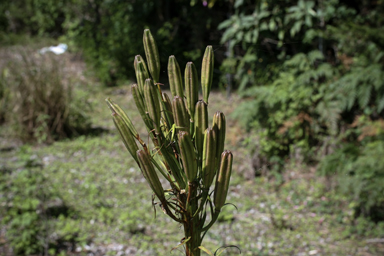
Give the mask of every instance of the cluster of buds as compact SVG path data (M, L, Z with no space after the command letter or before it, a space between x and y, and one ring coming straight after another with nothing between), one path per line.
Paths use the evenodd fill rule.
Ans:
M140 55L135 56L134 64L137 83L131 86L132 95L155 148L151 151L140 136L126 113L115 103L107 98L107 103L111 109L114 122L128 151L136 161L149 185L160 202L163 211L173 219L184 225L185 237L183 241L186 247L186 255L200 255L202 236L212 225L216 220L226 200L232 168L232 152L224 150L226 123L225 116L221 111L214 114L212 126L208 125L208 100L212 84L214 58L212 46L207 47L203 58L201 74L202 100L199 100L199 82L198 75L195 65L191 62L187 62L185 70L183 83L180 67L175 57L170 55L168 65L168 75L172 101L166 93L161 90L159 81L160 67L160 59L155 40L148 29L145 29L143 40L146 58L146 62ZM168 181L170 187L165 189L159 179L159 174ZM211 216L207 221L207 212L209 208ZM216 181L212 190L211 188L216 177Z

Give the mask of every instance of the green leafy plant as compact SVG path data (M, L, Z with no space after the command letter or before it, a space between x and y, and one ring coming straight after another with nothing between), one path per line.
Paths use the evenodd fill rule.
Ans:
M191 256L200 255L201 250L211 253L201 245L205 234L216 221L226 200L232 168L233 155L230 151L224 150L226 123L224 113L216 112L213 118L212 128L208 126L208 101L213 79L213 54L212 45L206 48L202 64L201 81L203 96L203 100L198 100L198 88L199 84L197 70L192 62L187 63L185 70L183 83L180 67L174 56L169 56L168 75L173 100L165 93L161 91L159 80L160 63L158 50L154 39L148 28L144 33L143 40L147 63L140 55L136 55L134 63L137 80L137 84L132 85L132 93L138 110L145 124L154 146L152 150L140 137L129 118L119 106L107 98L107 103L111 110L114 122L127 149L139 166L143 175L157 198L164 213L183 226L185 235L179 246L185 245L186 255ZM168 183L170 188L165 188L159 178L159 173ZM216 175L216 180L212 194L212 186Z
M252 5L240 0L234 3L236 13L220 25L219 29L225 29L221 43L228 42L230 50L235 54L224 62L227 70L234 69L241 94L247 99L236 111L236 115L248 129L257 132L257 145L250 139L248 145L253 152L256 171L264 166L258 163L264 162L274 170L281 170L285 162L289 159L314 163L335 149L335 145L343 139L351 143L356 137L346 135L350 125L358 115L365 114L374 119L382 118L384 107L383 58L384 50L380 30L384 20L378 13L384 8L381 4L369 10L370 15L366 15L361 12L368 4L361 2L360 11L349 4L336 1L288 1L277 4L265 1L257 1Z
M300 151L308 159L314 158L315 146L323 137L338 133L339 115L342 110L342 104L337 100L335 92L329 89L332 78L337 75L337 70L327 63L318 64L325 58L319 51L313 51L308 54L297 54L291 59L286 61L281 69L277 78L273 83L248 89L243 95L255 97L252 101L243 102L235 112L235 116L250 129L254 129L258 131L259 148L257 154L268 158L269 162L274 165L276 169L280 169L286 156L294 153L295 149Z

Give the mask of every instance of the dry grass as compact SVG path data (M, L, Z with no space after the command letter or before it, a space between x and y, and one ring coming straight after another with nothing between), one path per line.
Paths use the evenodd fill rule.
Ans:
M67 67L66 59L52 54L40 54L34 49L23 47L14 47L2 52L3 61L1 64L3 72L7 76L3 80L10 93L10 99L5 119L13 124L15 135L25 142L34 141L50 143L55 140L73 136L73 135L84 132L89 126L88 120L84 110L85 106L74 100L73 90L73 82L69 75L63 68Z

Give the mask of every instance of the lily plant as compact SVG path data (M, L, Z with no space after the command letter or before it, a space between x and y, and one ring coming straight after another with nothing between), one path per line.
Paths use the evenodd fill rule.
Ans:
M212 46L207 46L203 57L200 82L195 65L191 62L187 62L183 77L178 63L175 56L170 56L168 63L168 74L171 97L161 90L159 78L160 70L160 59L156 43L150 31L145 29L143 39L146 61L139 55L134 58L134 65L137 82L130 87L135 103L153 143L153 148L146 144L140 137L132 122L124 111L110 99L106 100L112 114L113 120L124 144L128 151L136 162L157 199L163 212L184 228L184 237L179 244L185 246L185 252L187 256L199 256L202 250L209 254L214 255L201 245L206 233L216 221L226 200L232 169L233 156L231 151L225 150L226 119L223 113L219 111L214 114L212 126L208 124L208 102L213 78L214 56ZM202 99L199 99L199 87L201 83ZM160 180L159 176L167 182L166 188Z

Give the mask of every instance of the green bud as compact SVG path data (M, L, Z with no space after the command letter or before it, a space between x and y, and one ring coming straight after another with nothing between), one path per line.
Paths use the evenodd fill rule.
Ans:
M147 152L143 150L138 150L136 153L139 161L141 170L143 174L143 175L148 182L151 188L155 194L161 202L165 202L165 200L164 191L160 181L151 161L151 158Z
M193 182L196 178L197 174L197 161L196 156L191 137L188 132L182 131L178 133L178 139L181 157L183 165L184 171L186 175L189 182Z
M155 41L149 29L145 29L144 32L143 41L145 53L148 65L149 70L155 83L158 83L159 79L160 69L160 59L157 46Z
M117 128L125 146L136 162L138 162L137 155L136 157L136 152L138 149L136 142L124 120L121 116L116 113L112 113L114 123Z
M188 62L186 66L184 80L185 78L185 85L187 102L187 106L191 117L194 118L195 108L196 103L198 100L198 78L197 71L194 64L192 62Z
M214 54L212 48L212 46L207 46L204 55L202 64L201 79L201 83L204 101L208 104L208 100L211 89L213 77L214 59Z
M145 81L144 93L144 97L146 104L148 113L153 123L153 127L154 127L157 133L160 133L160 119L161 115L160 110L160 103L159 101L157 89L150 78Z
M149 78L150 78L146 65L144 61L140 55L137 55L135 58L134 64L136 77L138 86L141 94L144 95L143 90L144 92L144 88L145 80Z
M125 124L128 128L131 134L136 138L140 137L139 136L139 135L128 116L126 114L118 105L114 103L111 99L107 98L106 100L107 104L112 112L112 114L116 114L115 113L121 117Z
M208 127L208 113L207 104L203 101L201 100L196 103L195 112L194 125L195 123L195 143L198 154L198 158L200 162L202 159L205 131Z
M216 178L216 181L214 193L214 199L215 211L219 212L225 203L228 191L232 168L233 154L229 151L227 150L222 153L219 171Z
M180 68L175 56L174 57L173 55L169 57L168 66L168 75L171 93L173 97L177 96L184 97L182 79Z
M217 147L215 130L211 128L207 128L205 132L204 145L203 157L202 162L202 174L203 184L205 188L209 188L211 185L213 181L214 177L216 173L216 151Z
M185 105L183 98L177 96L173 98L172 105L172 110L174 117L175 122L178 131L189 131L190 127L190 118L186 108Z
M150 130L152 130L154 126L153 125L152 121L148 118L147 111L148 113L147 108L144 99L144 95L141 95L140 91L137 84L133 84L131 87L131 91L137 108L145 124L148 128Z
M162 118L166 120L168 116L170 126L173 122L174 124L174 120L172 111L172 107L170 99L168 95L164 92L162 92L162 100L165 106L165 109L162 110Z
M219 111L215 113L213 117L213 123L212 127L216 130L217 140L217 148L216 155L217 159L219 159L221 154L224 150L225 141L226 127L226 120L224 114L221 112Z

